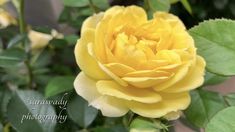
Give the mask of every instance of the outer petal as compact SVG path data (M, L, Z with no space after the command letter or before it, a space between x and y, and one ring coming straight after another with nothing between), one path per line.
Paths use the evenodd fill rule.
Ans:
M125 115L129 110L126 106L123 100L121 99L116 98L109 96L101 96L101 97L97 99L90 104L91 105L98 109L100 109L102 113L104 116L113 117L119 117Z
M161 102L157 103L149 104L140 103L132 101L127 103L128 106L133 112L145 117L154 118L158 118L163 116L170 112L174 111L183 110L187 108L190 103L190 97L189 93L178 93L176 94L161 94L162 98L163 98Z
M163 21L168 21L172 27L177 27L177 28L182 30L183 28L183 30L186 29L184 25L180 19L176 16L175 15L164 12L157 12L153 15L155 16L153 17L158 19L159 18L165 20Z
M80 41L79 39L78 41L75 48L75 55L77 63L82 71L88 75L89 76L95 79L109 79L110 77L105 74L98 65L96 61L88 52L88 44L94 42L94 30L92 29L86 29L88 30L84 30L82 34Z
M90 29L95 29L98 23L100 22L104 15L104 13L100 12L102 13L99 13L87 18L83 23L81 30L82 34L85 30Z
M120 85L113 81L98 81L96 85L98 89L99 92L104 95L107 95L119 98L123 98L122 99L131 101L132 100L139 102L146 103L155 103L160 101L161 100L161 96L154 91L153 90L143 89L136 89L132 87L124 87Z
M127 107L123 104L121 99L119 99L107 96L102 96L97 90L96 85L96 81L88 77L82 72L77 76L77 77L74 82L74 86L77 93L79 95L89 102L89 105L91 105L96 108L101 110L102 114L105 116L116 117L121 116L127 113L128 111Z
M100 97L101 95L97 90L96 85L96 81L92 79L87 76L82 72L80 72L76 78L74 82L74 86L77 93L79 95L84 98L84 99L88 101L89 104L93 101Z
M185 79L183 79L171 87L168 88L163 90L163 92L182 92L191 90L198 87L203 84L204 78L204 71L206 63L205 62L203 58L199 56L197 56L196 62L194 66L192 66L187 74L184 78Z

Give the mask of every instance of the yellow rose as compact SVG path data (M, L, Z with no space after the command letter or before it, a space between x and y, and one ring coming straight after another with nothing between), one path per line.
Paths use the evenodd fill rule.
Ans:
M51 29L51 34L48 34L32 30L29 31L28 36L29 39L31 43L31 49L34 50L40 49L46 47L48 45L49 41L53 39L54 38L62 39L63 38L63 34L59 33L54 29L52 31Z
M204 75L205 63L204 59L196 54L196 50L193 39L188 33L182 22L174 15L163 12L156 12L152 20L147 20L146 12L142 8L135 6L124 7L116 6L111 8L104 13L100 13L90 17L84 22L81 31L81 37L76 44L75 51L76 60L82 72L77 77L74 83L75 88L77 93L89 102L89 104L100 110L104 116L116 117L125 115L130 110L135 113L144 117L157 118L169 115L168 119L171 114L187 108L190 102L190 98L189 91L198 87L204 82ZM174 113L173 117L177 117Z
M39 32L32 30L30 30L28 34L28 37L31 43L31 49L35 50L36 49L40 49L45 47L49 42L53 38L52 35L44 33Z
M13 17L7 12L2 9L0 9L0 28L4 28L10 25L15 24L16 24L16 21L14 17Z

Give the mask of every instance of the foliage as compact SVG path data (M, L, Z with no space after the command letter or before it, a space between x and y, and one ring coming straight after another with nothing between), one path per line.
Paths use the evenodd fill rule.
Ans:
M235 120L234 116L235 108L235 94L222 95L218 92L214 92L204 89L208 86L218 84L235 75L235 21L226 19L213 19L223 17L231 19L235 17L235 2L231 0L215 0L211 1L183 0L137 0L133 1L119 0L63 0L64 8L58 20L58 23L69 25L76 30L75 34L66 35L59 37L51 35L52 28L44 27L31 27L25 23L22 10L23 0L14 0L13 2L19 14L18 25L12 25L4 28L0 28L0 130L4 128L4 132L13 132L17 131L26 132L30 131L47 132L68 132L75 131L114 132L134 130L140 130L167 131L172 124L164 119L146 119L130 113L121 118L113 118L103 117L99 111L91 107L87 102L77 95L73 88L73 81L79 70L76 64L73 52L83 21L94 13L103 11L114 5L130 5L134 4L144 7L150 18L155 11L168 11L173 13L180 17L187 27L195 42L199 54L205 58L207 63L207 69L205 81L202 87L191 92L192 102L188 109L184 111L184 116L189 127L203 128L208 132L218 132L222 131L231 132L235 131ZM52 36L47 45L40 49L30 49L31 42L28 36L29 30L27 26L38 32ZM57 119L57 123L46 119L42 121L43 117L36 119L22 121L23 115L47 115L61 117L61 119ZM41 100L51 102L47 104L34 105L29 103L29 100ZM59 104L51 103L59 100L64 104ZM211 20L203 21L203 20L211 18ZM62 120L63 116L67 120ZM190 28L195 25L197 26Z

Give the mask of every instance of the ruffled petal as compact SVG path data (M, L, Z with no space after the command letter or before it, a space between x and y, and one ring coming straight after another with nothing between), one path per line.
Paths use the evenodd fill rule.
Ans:
M83 32L81 38L77 43L75 47L75 53L76 61L82 71L90 77L94 78L95 79L109 79L110 77L103 71L101 69L98 65L96 60L88 53L88 44L94 42L94 30L92 29L88 29L84 31Z
M144 89L136 89L132 87L124 87L120 85L113 81L98 81L96 85L99 92L104 95L107 95L131 101L131 100L144 103L155 103L161 101L161 96L152 90Z
M163 92L170 92L168 93L175 92L182 92L191 90L196 88L203 84L204 79L205 67L206 64L203 58L199 56L197 56L196 62L189 70L189 71L185 77L177 83L175 84L171 87L164 89Z
M145 117L154 118L158 118L163 116L170 112L175 111L183 110L187 108L190 103L190 97L189 93L185 92L186 93L168 94L161 94L162 98L162 101L158 103L148 104L140 103L132 101L133 102L129 101L127 104L128 106L133 112Z

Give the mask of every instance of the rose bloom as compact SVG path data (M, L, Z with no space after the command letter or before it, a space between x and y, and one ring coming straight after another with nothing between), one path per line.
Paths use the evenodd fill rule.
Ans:
M32 50L36 50L41 49L45 47L50 43L48 42L54 38L58 38L59 39L63 38L63 34L59 33L55 30L53 29L51 32L51 34L48 34L32 30L31 29L28 33L28 37L31 43L31 48Z
M7 27L8 26L13 24L13 25L17 23L14 17L6 11L2 9L0 9L0 29L3 28Z
M205 63L204 59L196 54L196 49L194 45L194 41L187 31L185 27L178 17L164 12L156 12L151 20L147 19L146 13L142 8L135 6L123 7L119 6L115 6L103 13L95 14L84 21L81 31L81 37L76 44L75 51L76 60L81 70L82 70L74 81L74 85L77 93L86 100L92 106L100 110L104 116L114 117L123 116L130 110L139 115L152 118L167 117L171 116L178 117L176 114L188 107L190 103L190 98L189 91L198 87L204 82L204 75Z

